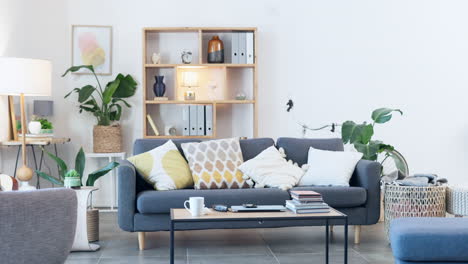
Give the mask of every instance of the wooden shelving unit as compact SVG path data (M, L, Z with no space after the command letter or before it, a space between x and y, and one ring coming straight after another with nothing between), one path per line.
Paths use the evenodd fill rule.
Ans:
M257 137L257 68L258 64L257 53L257 29L253 27L235 27L231 28L221 27L152 27L143 29L143 84L143 133L144 138L213 138L235 136ZM213 130L211 136L182 136L180 124L181 119L180 112L176 107L186 105L213 105ZM231 41L233 32L251 32L254 36L254 64L237 64L231 63ZM202 79L200 86L196 90L196 100L184 100L183 95L184 89L181 84L181 76L184 71L195 71ZM207 42L214 35L219 35L225 46L225 63L207 63ZM170 100L154 100L154 95L152 89L155 75L165 75L166 95ZM193 54L192 64L183 64L181 60L181 52L185 49L191 50ZM153 132L147 120L146 115L151 116L162 135L156 136ZM164 127L169 124L175 127L178 132L176 136L164 135ZM151 57L153 53L161 53L161 64L153 64ZM246 100L236 100L235 95L241 92L247 95ZM208 88L207 83L216 84L216 89ZM210 92L215 94L215 98L207 98Z

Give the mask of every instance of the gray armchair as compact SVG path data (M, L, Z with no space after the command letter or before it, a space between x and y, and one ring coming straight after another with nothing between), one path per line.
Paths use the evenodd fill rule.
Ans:
M71 249L74 238L76 225L77 203L76 195L74 191L69 189L42 189L44 190L26 191L0 192L0 263L5 264L42 263L55 264L64 263Z

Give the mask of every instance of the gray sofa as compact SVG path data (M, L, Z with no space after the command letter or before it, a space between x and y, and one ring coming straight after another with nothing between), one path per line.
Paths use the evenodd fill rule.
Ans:
M145 182L131 163L124 161L118 169L118 221L121 229L131 232L139 232L140 249L144 249L144 232L170 230L169 212L170 208L183 208L183 202L191 196L204 196L206 207L214 204L239 205L245 203L253 203L261 205L283 204L291 198L289 192L274 188L247 189L196 190L190 189L167 191L155 191L152 186ZM361 160L357 165L354 173L350 181L350 187L329 187L307 186L296 187L293 189L312 190L321 193L325 201L331 206L348 215L350 225L355 225L355 242L359 243L360 225L370 225L378 222L380 211L380 165L376 162ZM326 150L343 151L343 145L341 139L324 139L280 138L275 142L270 138L258 138L241 140L240 144L244 160L248 160L254 157L267 148L273 145L284 148L287 157L300 165L307 163L308 151L310 147ZM179 225L180 229L211 229L234 228L259 228L292 226L287 222L268 222L260 223L254 221L250 222L228 222L191 225ZM134 144L133 154L139 154L150 150L165 143L164 139L137 139ZM181 144L187 142L200 142L195 139L175 139L173 141L182 153ZM317 224L309 222L295 222L294 225L305 226Z
M72 247L75 234L77 211L77 199L74 190L61 188L59 189L46 189L30 191L22 191L0 192L0 263L5 264L21 264L38 263L59 264L64 263L67 258Z

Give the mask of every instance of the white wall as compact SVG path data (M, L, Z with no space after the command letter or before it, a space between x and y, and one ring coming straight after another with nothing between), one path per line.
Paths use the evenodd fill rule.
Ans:
M397 117L389 123L376 128L377 138L396 146L407 158L412 172L432 172L448 178L453 182L466 182L468 135L467 111L464 106L468 81L468 18L464 12L468 7L465 1L408 0L338 1L211 1L162 1L86 0L76 1L46 0L40 1L0 0L0 55L43 58L52 60L54 65L54 98L56 110L55 122L58 135L73 137L73 144L62 149L67 152L80 146L91 149L91 131L94 121L90 116L80 115L73 107L74 101L62 99L64 94L73 88L94 81L86 77L68 77L63 79L58 76L70 65L70 28L71 24L112 25L114 30L113 55L113 73L130 73L141 82L141 28L148 26L257 26L259 30L259 136L300 136L300 129L285 111L285 103L290 96L296 101L296 118L313 126L350 119L357 121L369 120L372 109L384 106L400 108L405 112L404 117ZM135 106L124 114L125 149L130 152L133 140L142 136L141 88L131 102ZM13 156L4 149L2 155L4 171L10 170Z

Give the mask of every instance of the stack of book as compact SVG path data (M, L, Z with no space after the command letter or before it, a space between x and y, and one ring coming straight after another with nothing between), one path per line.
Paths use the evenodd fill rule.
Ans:
M290 193L293 200L286 201L286 207L290 210L297 214L320 213L326 213L330 212L330 208L323 200L321 194L314 191L305 191L295 190Z

